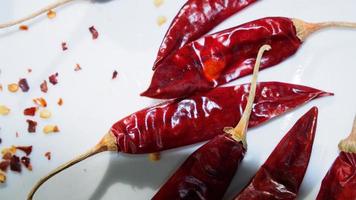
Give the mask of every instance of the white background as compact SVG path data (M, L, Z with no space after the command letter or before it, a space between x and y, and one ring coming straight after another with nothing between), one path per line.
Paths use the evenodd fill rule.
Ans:
M34 149L32 154L33 172L28 172L25 168L21 174L9 172L7 183L0 186L0 199L24 199L29 190L38 179L59 165L90 148L106 133L114 122L133 112L158 102L138 95L148 86L152 73L151 68L159 45L171 20L185 1L167 0L161 7L156 8L151 0L114 0L103 3L79 0L56 11L58 16L50 21L45 15L29 23L30 31L18 31L17 27L0 31L0 82L4 87L4 91L0 93L0 104L4 104L12 108L9 116L0 116L0 136L3 140L0 148L16 145L33 145ZM296 55L279 65L260 72L259 81L281 81L307 85L335 93L335 97L328 97L316 100L290 113L248 132L249 150L225 198L230 198L245 185L253 174L265 160L282 137L292 126L298 118L314 105L319 106L319 121L313 151L308 170L299 194L299 199L314 199L319 189L321 180L338 153L337 143L349 134L356 109L355 79L356 71L355 55L356 49L356 30L327 30L315 34L307 40ZM114 153L103 153L83 162L53 178L36 193L35 199L91 199L149 199L159 187L198 145L162 152L162 159L156 163L149 162L146 155L132 156ZM295 17L312 22L331 20L356 21L356 1L308 0L263 0L235 15L214 29L214 31L220 30L262 17L271 16ZM0 23L20 17L48 4L52 0L2 0L0 4ZM39 121L38 131L34 134L27 133L26 117L22 114L23 109L32 105L32 99L41 96L45 97L53 114L52 118L48 120L35 119ZM31 88L28 93L9 93L6 88L7 83L17 82L20 77L27 78ZM49 87L48 95L40 92L39 84L54 72L59 72L59 85ZM44 135L41 130L45 124L58 124L62 132L52 135ZM93 25L96 27L100 34L98 39L93 41L87 28ZM159 15L167 16L167 23L160 27L155 23ZM52 151L52 161L47 161L43 155L47 151ZM119 71L118 80L110 80L113 70ZM62 41L67 42L69 50L63 52L60 46ZM249 82L250 76L231 83L236 84ZM56 103L59 97L63 98L65 104L59 108ZM73 71L76 63L80 64L83 70L78 72ZM27 68L33 68L32 74L27 74ZM20 138L15 137L16 130L20 133Z

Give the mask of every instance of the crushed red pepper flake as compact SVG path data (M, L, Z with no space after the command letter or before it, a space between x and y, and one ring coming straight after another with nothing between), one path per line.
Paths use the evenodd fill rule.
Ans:
M53 74L49 76L49 81L51 84L56 85L58 83L58 79L57 78L59 74L57 73Z
M11 158L13 154L10 152L6 152L3 156L2 158L5 160L11 160Z
M26 31L30 28L26 25L20 25L19 28L19 30Z
M17 172L21 172L21 167L20 158L18 156L14 155L11 157L10 164L10 170L13 171Z
M47 13L47 17L50 19L52 19L56 17L56 12L52 10L49 10Z
M28 156L31 154L32 150L32 146L18 146L15 148L22 151Z
M29 119L26 120L26 121L28 124L28 129L27 129L29 133L35 133L36 132L37 122Z
M57 104L60 106L64 105L63 104L63 99L61 98L59 98Z
M112 79L116 79L118 74L118 73L115 69L112 75Z
M49 160L51 160L51 152L47 152L43 155Z
M82 70L81 66L78 64L76 64L76 66L74 70L74 71L78 71Z
M66 42L62 42L61 45L63 51L66 51L68 49L67 44Z
M4 160L0 162L0 170L4 172L6 172L7 171L10 164L10 161L8 160Z
M24 115L29 116L35 116L36 110L37 112L37 107L30 107L28 108L27 108L23 111Z
M17 139L19 136L19 132L15 132L17 133L15 134Z
M28 92L30 88L28 84L27 79L23 78L19 80L18 84L19 86L23 93L24 92Z
M98 38L99 34L97 30L96 30L94 26L90 26L92 27L89 27L89 31L90 31L92 35L92 39L94 40Z
M12 84L8 84L8 90L13 93L14 93L18 91L19 87L17 83L10 83Z
M7 159L6 158L10 159L12 155L16 154L17 149L16 148L16 147L12 145L11 147L2 149L1 154L3 155L3 159ZM10 154L10 158L9 155L6 154Z
M3 91L3 87L1 83L0 86L0 91Z
M47 107L47 103L45 99L41 97L39 98L37 98L33 99L33 102L37 105L41 106L42 107Z
M24 156L22 157L21 158L21 162L28 170L32 171L32 164L31 166L30 158L25 156Z
M4 172L0 171L0 183L4 183L6 180L6 174Z
M31 73L32 71L31 67L30 69L29 67L27 70L28 73Z
M40 84L40 88L42 92L47 93L48 89L47 81L45 80Z

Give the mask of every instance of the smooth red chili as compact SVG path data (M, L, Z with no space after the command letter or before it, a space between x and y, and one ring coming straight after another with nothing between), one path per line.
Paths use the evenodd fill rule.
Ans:
M129 153L145 153L158 152L163 150L195 143L210 139L219 134L224 127L233 127L240 119L243 109L246 104L249 88L249 83L234 87L221 87L202 94L197 94L186 99L170 101L159 105L141 110L124 118L113 125L111 129L116 138L119 151ZM257 85L255 101L252 114L250 118L249 127L253 127L292 109L313 99L332 94L315 89L303 86L277 82L262 82Z
M154 69L159 66L162 61L168 56L178 50L179 48L188 43L199 38L208 32L217 25L232 15L251 4L257 0L188 0L183 6L173 20L164 37L159 49L156 60L154 64Z
M314 107L301 117L279 143L266 161L260 168L250 182L235 198L235 200L259 200L276 199L291 200L296 199L298 192L308 166L311 154L317 123L318 109Z

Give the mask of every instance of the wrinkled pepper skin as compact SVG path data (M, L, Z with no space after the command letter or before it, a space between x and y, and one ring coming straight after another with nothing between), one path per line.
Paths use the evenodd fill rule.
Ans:
M141 95L153 98L166 99L184 97L195 93L199 91L205 91L252 73L253 68L258 51L261 45L268 44L273 48L264 54L261 64L261 69L273 66L281 62L295 53L296 53L302 42L297 36L295 27L292 20L288 18L276 17L270 17L257 20L213 34L206 36L187 44L181 48L169 58L165 59L161 64L154 72L149 88L144 92Z
M283 138L269 157L242 192L235 197L235 200L273 200L277 199L290 200L296 199L298 191L302 182L308 166L311 154L317 123L318 109L314 107L300 118L292 128Z
M154 64L154 68L158 67L162 60L163 60L169 55L173 53L181 47L186 44L201 37L227 18L251 4L257 0L188 0L183 6L173 20L165 35L158 52L156 60Z
M324 178L318 195L317 200L356 200L356 154L352 153L340 152L339 156L336 159L327 174Z
M160 189L152 199L153 200L177 200L181 199L198 200L204 199L205 200L217 200L222 198L228 187L240 163L244 156L246 151L242 143L236 141L226 134L221 131L221 135L215 137L197 150L191 155L188 158L180 167Z
M169 101L152 107L141 110L126 117L114 124L111 129L117 140L118 148L120 152L137 154L142 153L151 153L204 141L212 138L219 134L224 127L232 127L239 121L247 101L248 93L250 84L244 84L233 87L223 87L217 88L206 93L197 94L185 99ZM262 82L257 85L255 101L251 117L249 123L249 127L256 126L307 102L319 97L333 95L319 90L303 86L277 82Z

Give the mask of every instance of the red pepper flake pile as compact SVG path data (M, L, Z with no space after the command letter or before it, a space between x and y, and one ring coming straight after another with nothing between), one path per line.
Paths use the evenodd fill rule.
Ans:
M63 104L63 99L61 98L59 98L57 104L60 106L64 105Z
M34 116L37 110L37 108L35 107L28 107L30 108L26 108L23 113L25 114L23 115L30 116Z
M112 79L116 79L118 74L119 73L115 70L112 75Z
M53 75L49 76L49 82L54 85L56 85L58 82L58 78L57 80L58 74L59 73L54 73L56 74L51 74Z
M52 10L49 10L47 13L47 17L50 19L52 19L56 17L56 12Z
M23 78L19 80L18 84L20 88L22 91L23 92L28 92L30 88L29 87L27 80L24 78Z
M45 99L41 97L39 98L37 98L33 99L33 102L37 105L41 106L42 107L47 107L47 103Z
M26 120L26 121L28 124L28 129L27 129L29 133L35 133L36 131L37 122L29 119Z
M24 25L20 25L19 28L19 30L26 31L29 29L28 26Z
M49 160L51 160L51 152L47 152L43 155Z
M22 151L28 156L31 154L32 150L32 146L18 146L15 148Z
M74 71L78 71L82 70L81 66L78 64L76 64L76 66L74 70Z
M45 79L41 84L40 87L41 91L45 93L47 93L48 89L47 82Z
M67 44L66 42L62 42L61 44L63 52L64 51L66 51L68 49Z
M90 31L92 35L92 39L94 40L98 38L99 34L98 31L93 27L95 26L91 26L90 28L89 26L89 31Z

